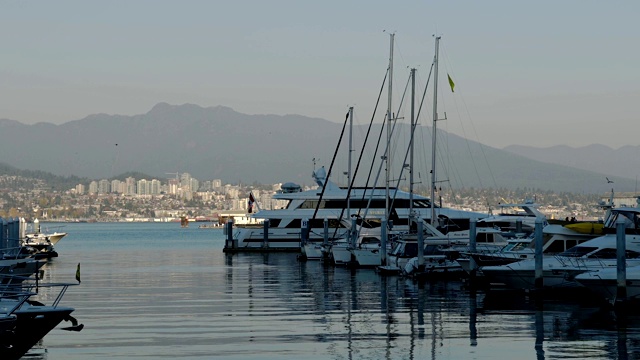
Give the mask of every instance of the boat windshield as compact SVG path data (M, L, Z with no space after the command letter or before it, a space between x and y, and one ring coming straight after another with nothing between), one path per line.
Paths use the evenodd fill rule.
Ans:
M617 250L610 248L606 248L600 250L595 253L588 256L588 258L605 259L617 259ZM640 253L626 249L625 254L625 259L635 259L640 258Z
M521 251L528 248L530 243L529 241L525 242L511 242L506 245L502 250L503 252L508 251Z
M616 228L616 223L620 220L624 221L625 228L630 229L628 228L633 228L637 229L640 225L640 218L638 212L621 210L615 210L617 211L612 211L611 215L607 218L605 223L605 227L610 228Z

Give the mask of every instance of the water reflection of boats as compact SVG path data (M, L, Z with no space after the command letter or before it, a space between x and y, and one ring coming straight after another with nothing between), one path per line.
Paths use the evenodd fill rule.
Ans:
M499 324L513 324L516 318L528 318L528 326L524 328L509 326L510 336L515 336L519 333L529 333L534 343L534 347L537 359L552 358L587 358L610 359L630 359L629 355L634 353L640 349L637 343L627 338L627 333L640 331L640 315L634 314L615 312L600 306L598 300L587 296L573 296L562 299L545 299L529 296L521 292L507 291L493 291L486 293L479 293L477 302L473 302L470 306L476 317L481 317L484 323ZM495 336L507 336L495 334L501 331L496 328L485 327L480 330L479 339ZM470 327L476 328L476 319L470 317ZM580 342L580 346L565 346L571 341Z
M277 337L281 331L288 339L312 344L330 358L366 358L389 359L401 358L416 359L426 356L425 341L431 340L433 349L440 349L448 317L460 318L458 311L442 311L442 305L448 301L452 306L457 307L461 297L454 294L461 289L460 282L421 283L402 277L381 277L372 269L348 268L325 266L319 262L296 262L296 254L257 254L241 253L228 257L227 284L230 293L249 291L247 301L243 301L244 306L233 314L238 322L243 322L242 316L251 317L251 322L255 328L270 326L269 338ZM312 318L314 330L297 332L294 336L287 330L274 330L273 316L285 318L292 326L302 319ZM262 324L257 313L264 314L265 308L269 308L270 324ZM385 345L380 346L381 339ZM407 355L408 348L412 354Z
M521 358L620 358L624 352L632 353L640 348L620 334L639 328L640 320L622 321L628 316L613 316L587 297L542 300L517 291L478 290L473 291L460 281L422 282L399 276L390 277L380 276L372 269L348 268L325 266L319 262L297 262L295 254L236 254L228 257L229 265L225 268L227 296L239 299L226 316L232 316L234 322L252 324L254 344L266 343L283 337L286 341L308 345L313 353L321 353L331 359L364 358L389 359L405 358L409 359L508 358L513 356L499 344L530 342ZM282 321L300 331L285 331L274 325L274 321ZM460 346L463 339L469 346Z

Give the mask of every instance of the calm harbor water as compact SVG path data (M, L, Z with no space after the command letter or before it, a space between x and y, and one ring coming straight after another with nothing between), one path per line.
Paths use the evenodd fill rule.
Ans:
M459 281L418 283L401 277L381 277L374 271L326 267L318 262L299 262L294 254L245 254L227 255L222 252L224 237L221 229L182 228L176 223L82 223L65 225L64 230L70 234L55 246L60 256L45 266L45 282L74 282L77 263L81 263L81 284L69 288L61 304L75 308L74 316L86 327L78 333L61 330L65 322L53 330L24 358L56 360L87 359L426 359L633 359L640 357L640 316L621 315L590 303L565 300L547 300L540 307L524 296L497 291L471 291ZM53 294L41 289L40 299L50 304Z

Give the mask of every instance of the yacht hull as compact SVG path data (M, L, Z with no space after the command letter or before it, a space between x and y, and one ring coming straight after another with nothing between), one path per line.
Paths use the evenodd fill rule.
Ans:
M307 260L321 260L324 256L324 248L323 243L316 243L308 242L302 246L302 256Z
M331 248L331 254L333 261L335 265L348 265L352 260L352 255L350 250L347 244L334 244Z
M364 247L351 250L356 262L357 266L362 267L372 267L381 266L380 246L373 248L368 248Z
M14 326L11 331L0 337L0 358L7 360L18 359L24 355L39 341L61 322L67 318L74 310L73 308L57 307L59 308L33 306L25 310L19 310L15 312L17 318Z
M618 299L617 267L597 271L587 272L576 276L576 281L612 304L617 300L632 301L637 303L640 299L640 269L634 268L627 269L626 274L626 287L625 285L626 297L623 299Z

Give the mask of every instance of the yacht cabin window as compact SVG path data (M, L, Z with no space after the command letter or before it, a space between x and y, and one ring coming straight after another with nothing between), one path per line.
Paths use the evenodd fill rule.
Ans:
M561 253L566 250L564 242L562 239L557 239L559 240L555 240L550 244L547 247L544 251L545 253L549 253L553 254L557 253Z

